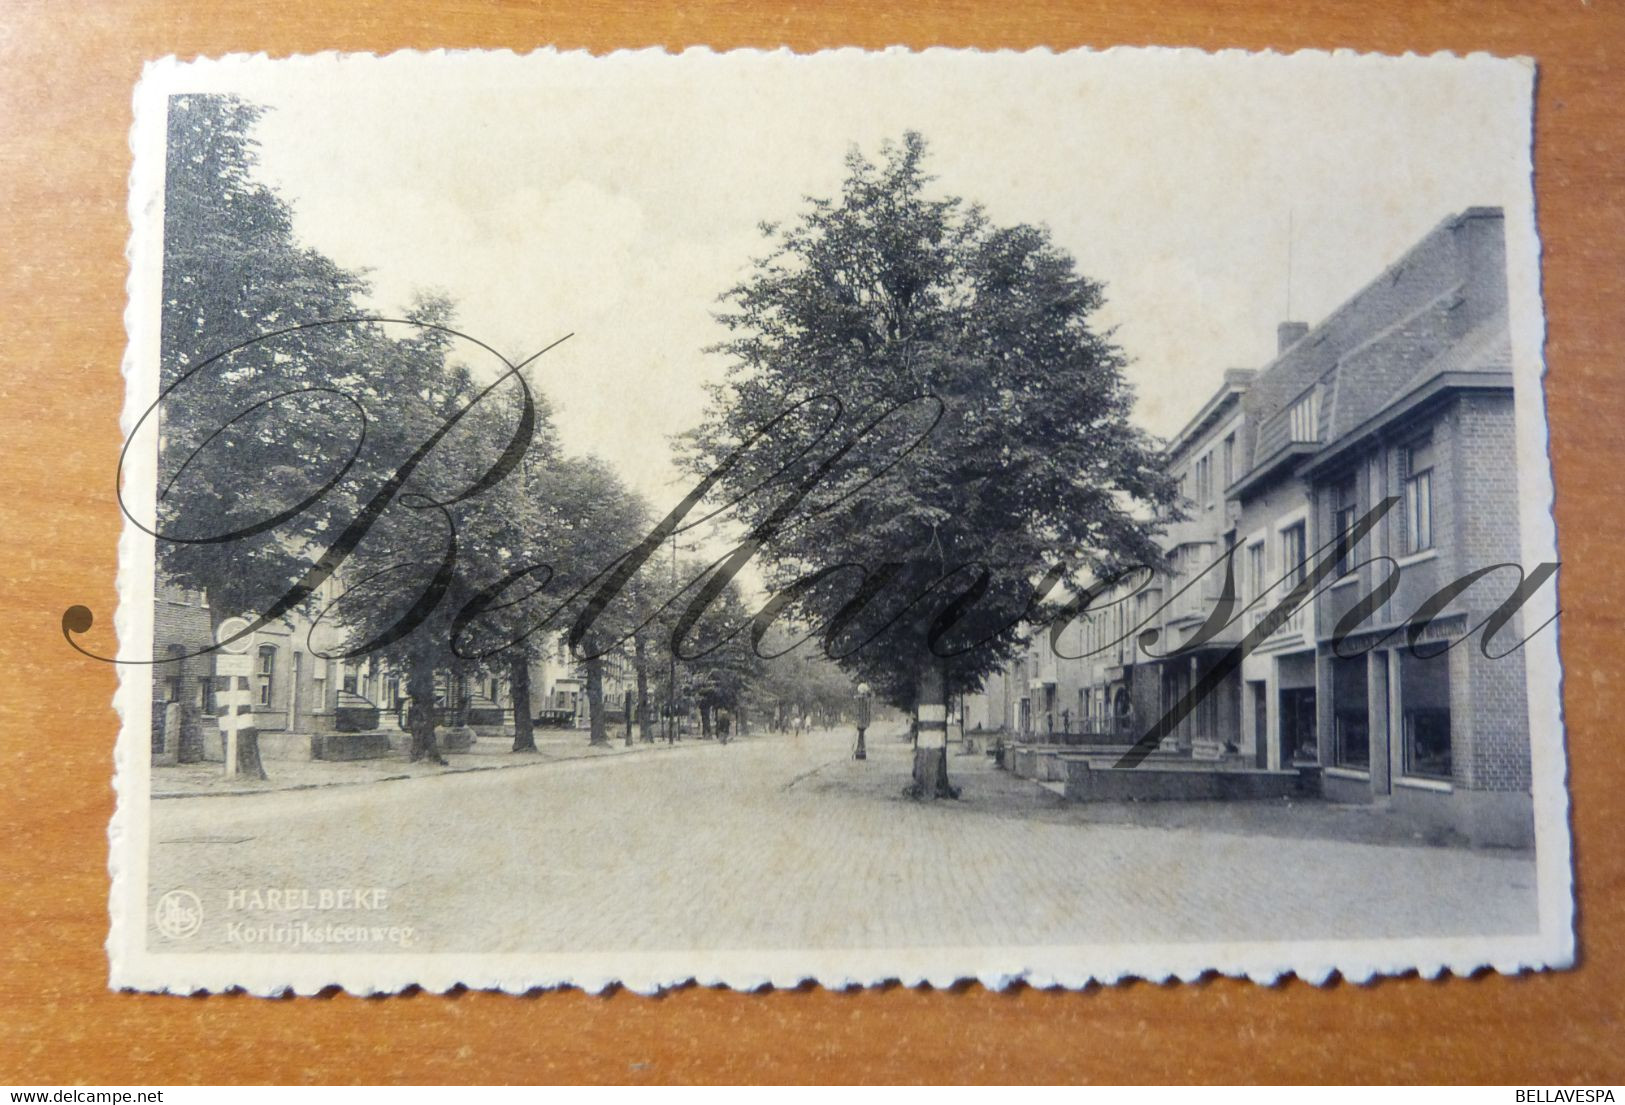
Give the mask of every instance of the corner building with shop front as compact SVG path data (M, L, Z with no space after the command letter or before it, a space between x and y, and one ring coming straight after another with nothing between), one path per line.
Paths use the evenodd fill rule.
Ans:
M1251 628L1324 558L1336 563L1313 597L1245 658L1240 675L1239 747L1261 768L1297 768L1317 777L1322 796L1337 801L1382 803L1424 831L1452 831L1476 843L1526 845L1533 840L1528 711L1522 651L1492 658L1481 651L1481 626L1519 582L1514 570L1498 569L1438 607L1414 645L1407 631L1412 618L1449 584L1479 569L1520 562L1514 406L1502 212L1498 209L1474 208L1447 219L1320 325L1282 324L1277 358L1248 383L1238 435L1249 447L1249 464L1225 492L1237 582L1248 606L1242 626ZM1339 632L1357 604L1391 586L1391 597ZM1390 505L1362 541L1348 538L1357 521L1387 501ZM1489 647L1498 654L1525 634L1516 617Z
M1450 829L1478 843L1525 845L1533 842L1529 721L1524 653L1512 646L1531 630L1519 616L1487 643L1481 627L1519 583L1516 570L1499 568L1437 609L1413 645L1406 624L1450 584L1498 564L1521 564L1514 403L1503 223L1499 210L1472 209L1445 222L1343 310L1370 313L1369 336L1345 351L1318 378L1321 441L1298 470L1310 496L1313 526L1344 569L1316 602L1318 739L1324 795L1340 801L1380 801L1426 830ZM1391 598L1345 635L1336 630L1356 604L1385 584L1395 587ZM1357 519L1387 500L1393 504L1363 542L1340 538Z

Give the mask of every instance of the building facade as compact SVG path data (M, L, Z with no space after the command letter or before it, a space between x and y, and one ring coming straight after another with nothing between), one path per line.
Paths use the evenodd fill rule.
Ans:
M153 672L152 751L155 762L222 759L225 751L218 718L234 703L244 703L257 733L261 755L269 759L360 758L385 754L404 745L408 701L406 673L376 656L345 660L324 655L339 651L344 632L298 611L254 632L247 647L253 671L247 678L216 675L216 653L200 655L215 639L215 618L205 593L160 583L155 599L154 659L160 659ZM569 655L563 634L555 634L529 669L531 718L543 725L584 729L590 725L584 664ZM514 704L506 672L436 672L435 704L443 722L464 721L473 732L513 732ZM605 657L603 686L606 721L624 725L627 698L635 683L630 663L618 653ZM336 599L340 584L330 579L317 599L322 606Z
M1163 528L1164 562L1144 577L1110 589L1080 621L1083 659L1053 654L1043 633L1004 678L1028 690L1010 731L1043 742L1053 694L1077 693L1084 735L1145 732L1199 686L1204 691L1161 742L1160 752L1234 769L1301 772L1329 800L1382 804L1426 829L1454 832L1477 842L1524 846L1533 840L1528 715L1522 655L1510 647L1527 633L1515 616L1487 652L1478 633L1521 580L1509 566L1453 590L1452 582L1520 559L1512 381L1502 214L1498 209L1474 208L1447 219L1317 326L1291 321L1279 327L1276 358L1256 372L1234 370L1165 448L1166 464L1183 491L1184 516ZM1265 625L1271 611L1296 592L1302 601Z

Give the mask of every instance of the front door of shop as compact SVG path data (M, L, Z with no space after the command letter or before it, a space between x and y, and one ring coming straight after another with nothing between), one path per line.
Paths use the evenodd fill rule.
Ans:
M1249 683L1252 692L1254 727L1255 766L1261 769L1268 767L1268 703L1267 684L1263 681L1254 681Z
M1283 768L1288 768L1295 762L1313 761L1317 758L1316 707L1316 693L1313 687L1285 689L1281 690L1280 739L1280 763Z

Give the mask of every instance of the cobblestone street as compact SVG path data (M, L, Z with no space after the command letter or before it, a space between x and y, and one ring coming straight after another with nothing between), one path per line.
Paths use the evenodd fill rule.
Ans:
M177 940L150 930L153 950L205 950L234 946L229 925L298 922L409 926L415 950L505 952L984 945L1494 934L1535 929L1534 859L1527 853L1422 846L1346 829L1352 818L1375 826L1382 815L1311 802L1230 810L1151 810L1135 825L1133 807L1108 817L993 769L983 755L952 757L963 800L920 805L901 797L912 753L893 733L872 735L867 763L850 760L851 733L827 732L658 748L633 756L538 764L534 767L250 796L181 798L152 804L151 902L178 888L198 895L205 921L195 936ZM387 907L372 912L254 907L233 890L386 888Z

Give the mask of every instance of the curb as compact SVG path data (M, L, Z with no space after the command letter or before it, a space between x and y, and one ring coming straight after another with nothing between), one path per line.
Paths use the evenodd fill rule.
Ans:
M306 791L366 786L384 783L433 779L454 775L544 767L564 763L622 758L630 755L664 750L677 751L685 748L685 744L671 745L657 742L651 746L613 749L608 752L583 753L552 758L484 765L448 766L436 772L420 774L392 774L373 779L298 783L264 788L239 788L193 792L157 792L149 794L149 800L160 801L226 797L250 797ZM715 740L707 742L694 740L686 743L686 748L721 747Z

